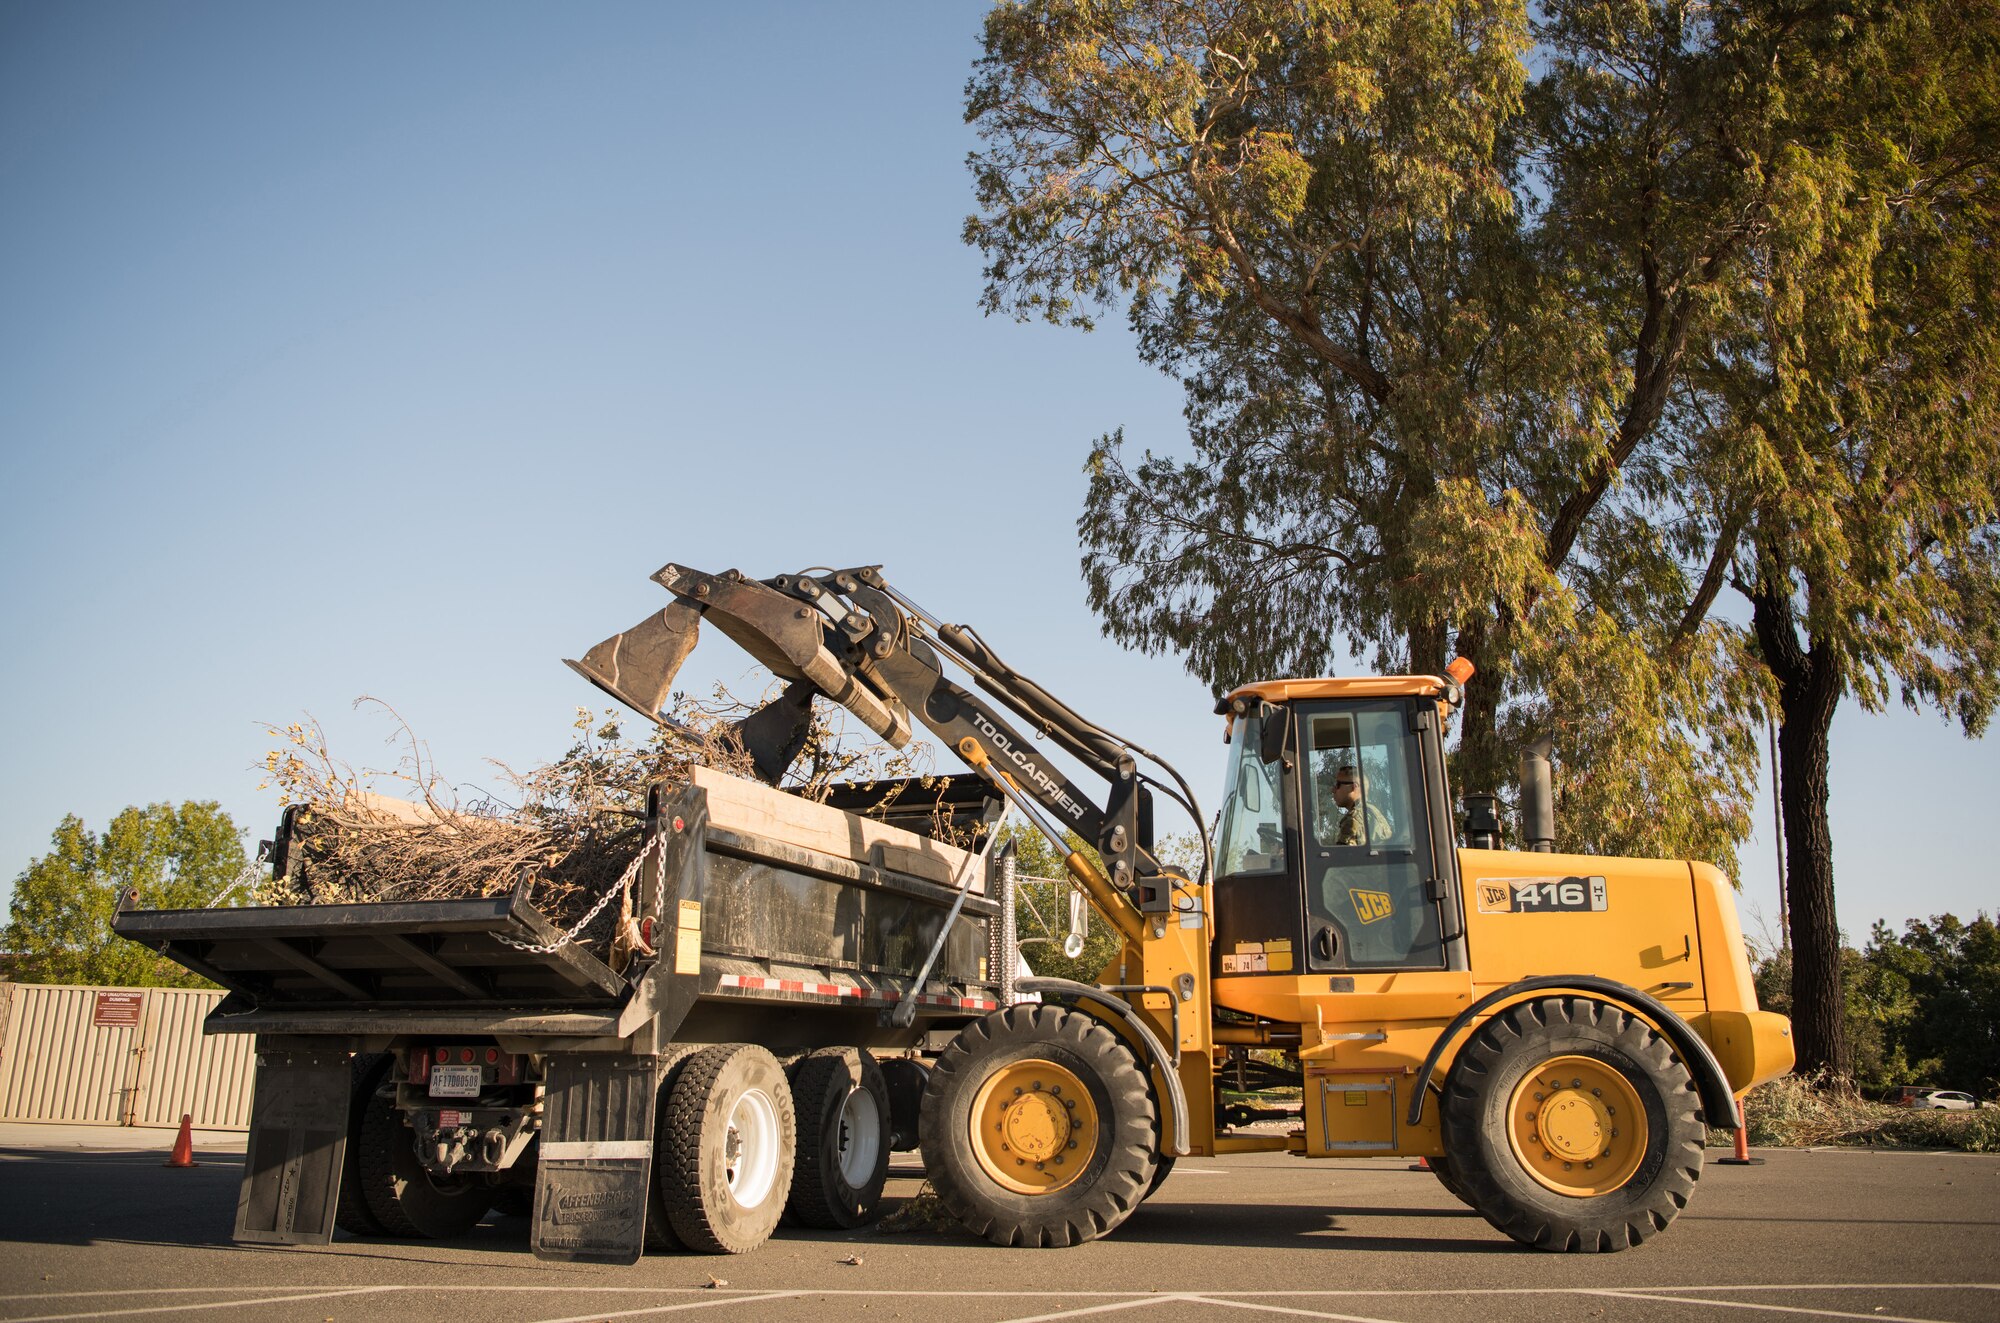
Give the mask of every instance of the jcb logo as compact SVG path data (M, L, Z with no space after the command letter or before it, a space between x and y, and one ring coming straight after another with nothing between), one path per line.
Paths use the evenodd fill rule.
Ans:
M1388 917L1394 912L1390 897L1387 893L1350 888L1350 894L1360 923L1367 924Z

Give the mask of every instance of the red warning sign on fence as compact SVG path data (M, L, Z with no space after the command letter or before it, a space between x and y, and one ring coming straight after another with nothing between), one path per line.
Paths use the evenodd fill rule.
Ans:
M137 1027L139 1022L145 994L132 992L100 992L96 993L93 1017L93 1027Z

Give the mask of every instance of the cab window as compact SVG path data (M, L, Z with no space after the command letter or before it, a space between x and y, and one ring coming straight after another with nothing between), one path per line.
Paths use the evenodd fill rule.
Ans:
M1230 741L1225 784L1227 788L1221 815L1217 851L1217 875L1279 873L1285 872L1281 762L1264 763L1260 754L1262 723L1256 716L1237 721Z
M1306 708L1301 714L1305 832L1308 959L1314 968L1441 968L1445 964L1437 906L1430 895L1431 851L1421 764L1402 702Z

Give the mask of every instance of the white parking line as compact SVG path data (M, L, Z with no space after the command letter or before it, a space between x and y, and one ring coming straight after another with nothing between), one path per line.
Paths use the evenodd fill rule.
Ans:
M1628 1290L1596 1289L1584 1293L1599 1296L1650 1301L1695 1304L1721 1308L1802 1314L1818 1317L1881 1320L1885 1323L1949 1323L1945 1320L1923 1319L1872 1312L1859 1313L1820 1308L1809 1308L1759 1302L1712 1299L1692 1294L1663 1294Z
M1075 1318L1090 1315L1147 1307L1155 1304L1178 1301L1191 1302L1193 1297L1175 1294L1169 1295L1147 1296L1052 1313L1009 1319L1005 1323L1051 1323L1055 1320Z
M7 1320L6 1323L58 1323L62 1320L93 1319L196 1310L224 1309L266 1304L382 1293L402 1289L394 1286L364 1286L286 1295L266 1296L252 1299L178 1304L116 1310L39 1316Z
M741 1294L670 1305L648 1307L616 1312L594 1312L557 1319L539 1320L538 1323L599 1323L604 1320L637 1317L720 1306L792 1298L810 1292L786 1291L747 1295Z
M1276 1313L1337 1321L1337 1323L1398 1323L1398 1321L1358 1315L1307 1310L1299 1308L1231 1299L1214 1295L1195 1295L1188 1298L1202 1303L1243 1310Z
M1170 1302L1354 1323L1391 1323L1378 1318L1330 1311L1340 1300L1459 1297L1601 1297L1897 1323L1940 1323L1944 1320L1715 1297L1738 1293L1883 1293L1897 1291L2000 1291L2000 1282L1803 1282L1720 1285L1646 1285L1623 1287L1349 1288L1138 1293L1130 1291L816 1289L768 1290L641 1285L490 1283L469 1284L411 1283L340 1287L301 1284L295 1288L264 1286L162 1287L0 1294L0 1303L111 1301L141 1297L168 1297L235 1291L254 1293L242 1299L202 1300L12 1318L3 1323L55 1323L88 1318L117 1318L178 1312L189 1313L363 1295L449 1293L455 1296L542 1293L579 1298L638 1294L676 1302L548 1319L538 1323L592 1323L596 1320L637 1318L729 1305L793 1298L1014 1301L1030 1305L1066 1304L1072 1307L1006 1320L1010 1323L1042 1323L1133 1310Z

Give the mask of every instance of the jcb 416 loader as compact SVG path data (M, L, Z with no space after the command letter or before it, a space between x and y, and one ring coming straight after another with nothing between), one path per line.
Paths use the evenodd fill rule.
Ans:
M1730 883L1707 863L1552 854L1546 755L1524 759L1523 815L1533 850L1496 850L1498 825L1477 804L1468 825L1479 848L1461 847L1444 755L1444 722L1471 674L1294 680L1244 685L1217 704L1229 743L1224 798L1208 867L1190 879L1154 856L1153 795L1167 796L1205 826L1188 784L1148 752L1092 723L1000 660L975 631L928 614L869 567L758 580L667 565L656 576L675 604L572 664L622 701L655 718L704 618L791 684L783 697L744 724L745 742L772 780L797 754L811 697L835 700L894 745L922 724L1054 841L1074 881L1124 941L1095 984L1024 978L1039 1003L1010 1005L970 1022L935 1056L921 1106L925 1168L947 1207L969 1227L1004 1245L1069 1246L1110 1232L1158 1187L1178 1156L1282 1149L1306 1157L1423 1156L1451 1192L1516 1240L1550 1250L1610 1251L1637 1244L1669 1225L1701 1174L1707 1128L1737 1126L1736 1098L1793 1064L1788 1022L1758 1009ZM1296 1128L1288 1134L1237 1133L1219 1087L1252 1074L1303 1090ZM1096 795L1074 783L1044 755L1053 746L1104 781ZM1103 866L1070 847L1075 838L1092 844ZM947 676L947 660L970 679L977 693Z

